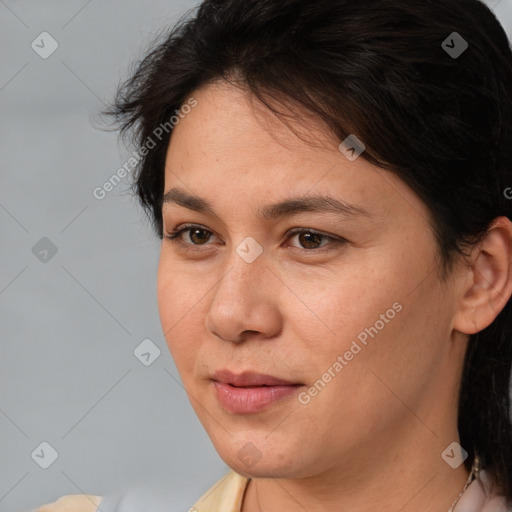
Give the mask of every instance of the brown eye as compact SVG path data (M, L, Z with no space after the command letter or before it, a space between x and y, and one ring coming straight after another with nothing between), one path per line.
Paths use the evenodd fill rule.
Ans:
M188 250L201 245L211 245L209 243L214 235L211 231L201 227L202 226L189 226L169 232L165 232L165 236L170 242L175 243Z
M311 232L303 232L298 235L298 239L303 248L310 249L314 249L320 247L320 244L325 237L326 236Z
M307 252L313 254L332 249L337 247L344 242L344 239L312 230L312 229L299 228L288 233L287 238L294 241L290 244L294 248L305 253Z
M203 229L195 228L191 228L193 229L188 229L189 233L190 239L194 244L203 244L209 241L210 236L211 238L211 233L208 231Z

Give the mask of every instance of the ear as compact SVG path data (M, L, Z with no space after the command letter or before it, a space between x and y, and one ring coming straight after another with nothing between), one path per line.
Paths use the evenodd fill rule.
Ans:
M491 324L505 306L512 294L512 222L506 217L498 217L493 222L481 242L474 248L474 252L471 256L471 264L465 275L460 302L453 324L454 329L466 334L473 334L482 330Z

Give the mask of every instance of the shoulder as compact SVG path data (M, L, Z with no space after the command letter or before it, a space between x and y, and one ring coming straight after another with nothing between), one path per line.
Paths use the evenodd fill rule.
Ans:
M468 487L455 507L454 512L512 512L512 509L507 505L505 497L498 494L494 487L493 482L489 474L483 469L478 476Z
M498 495L493 495L488 498L483 508L482 507L482 512L512 512L512 506L508 505L505 497Z
M203 494L190 510L197 512L235 512L240 510L246 488L249 482L248 478L242 476L231 470L220 480Z
M98 512L98 507L102 498L98 496L90 495L85 495L71 495L63 496L53 503L47 504L35 509L35 512Z
M481 471L481 481L484 489L484 493L486 496L486 500L481 512L512 512L512 507L508 505L505 497L501 495L495 487L492 479L490 475L485 471Z

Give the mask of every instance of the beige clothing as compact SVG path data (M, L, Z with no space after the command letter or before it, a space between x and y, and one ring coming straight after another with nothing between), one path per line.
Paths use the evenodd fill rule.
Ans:
M249 480L231 470L220 480L200 497L188 512L240 512L243 498ZM482 470L480 480L474 480L468 487L455 507L454 512L512 512L512 508L507 508L503 497L494 495L487 497L490 487L490 482L485 472ZM99 512L98 508L101 498L97 496L76 495L62 497L54 503L39 508L34 512Z
M36 510L35 512L96 512L102 497L90 495L69 495L60 498L55 502L50 504L44 505Z
M506 506L504 498L500 496L491 494L491 482L486 472L481 470L479 479L473 481L468 487L461 497L453 512L511 512L512 508Z
M191 509L190 512L240 512L243 498L249 479L241 476L233 471L231 471L218 482L201 496Z

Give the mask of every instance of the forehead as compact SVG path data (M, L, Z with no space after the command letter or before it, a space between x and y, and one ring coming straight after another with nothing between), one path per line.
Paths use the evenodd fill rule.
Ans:
M218 159L228 165L226 154L234 161L244 161L245 155L253 160L257 157L260 162L271 161L279 161L283 164L300 160L311 160L316 161L323 158L337 148L338 143L320 119L299 106L279 105L284 115L277 115L246 89L223 82L216 82L200 88L192 94L198 104L174 128L169 147L168 158L172 158L174 149L178 146L185 151L179 155L189 158Z
M308 113L298 110L293 118L284 118L290 122L290 127L246 90L224 83L215 83L201 88L192 94L198 103L174 128L167 153L165 175L165 192L177 187L192 196L210 198L211 204L227 200L241 205L258 202L264 204L280 201L286 198L319 194L332 196L351 204L358 204L368 212L382 216L391 212L412 211L427 219L426 208L412 191L396 175L371 164L361 157L351 161L338 148L339 142L321 121Z

